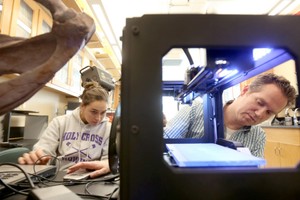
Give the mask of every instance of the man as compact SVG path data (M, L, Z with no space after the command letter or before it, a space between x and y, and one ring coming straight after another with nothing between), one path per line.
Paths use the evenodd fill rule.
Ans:
M240 142L246 147L248 147L252 155L259 157L263 157L264 153L265 139L266 141L264 130L260 127L255 125L259 124L280 112L286 107L293 104L296 96L296 90L285 77L269 73L260 75L248 86L245 86L241 92L240 96L235 100L226 103L223 110L224 112L224 116L225 134L227 139ZM187 107L183 109L172 119L168 123L164 131L164 138L184 138L188 137L193 138L198 138L202 137L204 133L203 116L203 104L198 101L194 101L191 107Z

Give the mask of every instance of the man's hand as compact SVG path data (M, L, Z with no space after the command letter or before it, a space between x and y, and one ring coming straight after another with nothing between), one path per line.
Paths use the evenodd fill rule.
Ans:
M80 162L68 168L67 173L71 173L80 169L92 170L96 170L94 172L90 174L90 177L93 178L109 173L110 171L108 159L104 160L98 161L96 161Z
M23 156L18 158L18 163L21 164L26 164L31 165L36 164L43 165L47 164L51 157L46 155L43 151L42 149L37 149L39 150L28 152L30 153L24 153Z

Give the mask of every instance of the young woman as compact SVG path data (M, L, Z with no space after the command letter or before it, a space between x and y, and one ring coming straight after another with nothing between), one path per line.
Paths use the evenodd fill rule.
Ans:
M82 102L80 106L72 112L72 113L54 118L45 131L38 142L33 147L33 151L25 154L17 160L21 164L32 164L36 163L41 164L45 164L49 163L50 159L54 160L59 160L61 169L64 169L77 163L79 164L69 169L68 173L81 168L98 169L90 176L93 177L110 172L109 171L108 154L108 146L111 124L106 116L108 97L108 93L106 90L99 86L97 82L87 82L84 86L85 90L81 96ZM57 159L53 159L53 157L57 157ZM46 155L52 155L47 157Z

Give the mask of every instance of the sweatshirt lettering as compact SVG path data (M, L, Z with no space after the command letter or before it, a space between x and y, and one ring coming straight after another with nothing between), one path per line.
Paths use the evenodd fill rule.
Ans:
M78 133L72 132L65 132L63 136L63 140L77 140L78 138L79 133L77 132Z
M87 132L83 132L81 135L81 141L89 141L94 142L99 145L101 145L103 140L103 137L99 137L101 136L95 134L91 134ZM79 132L65 132L63 135L63 141L71 141L78 140L79 136Z
M79 162L82 162L90 161L90 159L82 158L81 157L80 161L78 160L80 159L76 156L77 157L74 156L72 157L63 157L62 160L76 163Z

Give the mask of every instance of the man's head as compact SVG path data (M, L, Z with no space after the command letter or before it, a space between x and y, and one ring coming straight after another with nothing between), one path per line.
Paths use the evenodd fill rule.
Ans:
M296 92L295 88L291 85L290 81L285 78L285 77L270 73L266 73L268 74L264 74L257 76L257 77L254 81L253 80L249 86L249 91L252 92L259 91L262 86L269 84L273 84L277 86L282 92L284 96L285 96L287 100L287 105L284 107L293 105L296 97Z
M235 120L237 127L247 126L254 125L258 124L268 119L281 111L286 107L293 104L295 99L296 93L295 89L286 78L273 74L269 73L267 74L259 75L250 85L245 87L242 91L240 96L233 102L232 106L230 106L233 112L234 116L229 117Z

